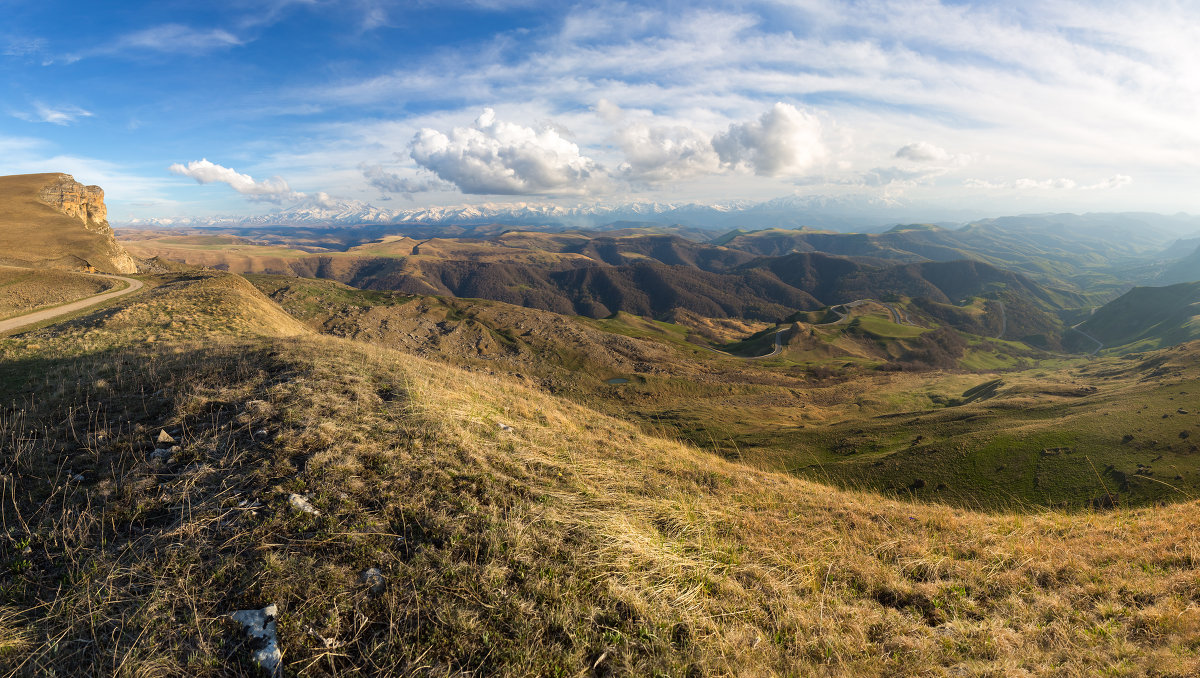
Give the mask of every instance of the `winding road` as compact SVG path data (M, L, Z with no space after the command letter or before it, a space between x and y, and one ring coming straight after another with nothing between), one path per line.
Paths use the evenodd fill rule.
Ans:
M84 274L104 278L124 281L128 285L121 289L102 293L77 301L47 309L36 311L5 320L0 321L0 333L4 333L82 310L109 300L130 294L139 290L144 287L144 282L131 278L113 275L93 274Z
M883 307L891 314L894 324L914 325L903 312L891 304L874 299L867 299L862 299L835 305L830 307L831 311L840 316L838 320L828 323L817 324L816 327L822 327L835 325L847 321L850 317L848 310L869 303L873 303ZM847 309L845 312L838 310L839 308L843 309Z
M701 346L712 352L732 357L748 360L754 360L763 359L779 355L782 351L782 335L792 329L791 326L777 329L774 335L774 347L771 352L760 356L740 356L713 348L709 346Z

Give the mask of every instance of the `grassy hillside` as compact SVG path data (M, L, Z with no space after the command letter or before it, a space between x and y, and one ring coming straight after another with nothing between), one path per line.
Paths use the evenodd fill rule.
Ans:
M1080 325L1079 329L1109 349L1125 352L1147 350L1171 346L1200 338L1200 281L1161 287L1141 287L1132 289L1124 295L1099 309ZM1090 349L1095 345L1083 338L1077 342Z
M1192 454L1190 418L1172 413L1189 405L1181 394L1195 375L1172 379L1157 373L1162 367L1152 360L1142 369L1119 360L1093 361L1063 359L1009 340L966 335L945 326L895 323L892 311L904 303L865 302L820 313L799 314L786 327L766 326L734 342L708 347L689 327L623 314L601 320L573 318L481 300L403 296L395 293L356 290L330 282L255 275L252 282L298 318L322 332L404 350L479 372L506 375L600 411L641 423L647 432L676 436L726 457L843 485L906 494L918 478L929 484L916 493L919 497L973 507L1007 508L1025 505L1087 507L1108 497L1136 506L1200 493L1200 458ZM738 357L772 355L777 335L782 343L778 354L758 361ZM973 389L985 382L997 387L977 395ZM981 308L954 308L963 314L982 313ZM1141 403L1133 412L1122 407L1129 402ZM1144 470L1160 477L1138 480Z
M514 231L488 239L437 238L423 241L393 235L339 252L310 253L215 236L155 237L130 241L129 247L143 257L151 254L240 273L286 274L334 280L360 288L398 291L405 294L482 298L564 314L602 318L620 312L666 320L680 312L706 318L776 322L795 313L859 299L901 295L944 305L957 305L985 295L1006 298L1014 320L1008 339L1034 338L1039 346L1057 349L1061 323L1051 313L1088 306L1089 297L1068 290L1043 287L1026 277L977 261L924 262L898 265L891 261L840 257L812 251L761 258L733 248L702 244L665 234L616 236L592 233L542 233ZM897 230L900 235L940 233L939 228ZM837 236L802 230L804 237ZM987 307L983 314L1000 315L1000 307ZM997 317L991 323L1004 330L1004 322Z
M8 479L0 618L0 664L18 674L249 674L249 648L228 612L277 604L286 670L299 674L486 675L1192 675L1198 670L1197 503L1101 513L978 513L845 491L728 461L518 383L359 343L310 335L259 293L232 276L162 276L153 291L106 313L0 342L0 436L0 468ZM170 431L180 448L154 458L158 429ZM289 510L292 493L308 496L319 516ZM373 594L359 573L377 567L386 583ZM176 318L186 318L187 332L173 333Z

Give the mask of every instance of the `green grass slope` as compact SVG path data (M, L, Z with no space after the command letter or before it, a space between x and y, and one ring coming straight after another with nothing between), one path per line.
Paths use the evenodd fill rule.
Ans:
M1133 351L1160 348L1180 344L1200 337L1200 281L1161 287L1138 287L1100 308L1080 325L1079 329L1103 344L1109 350ZM1094 344L1081 342L1090 349Z

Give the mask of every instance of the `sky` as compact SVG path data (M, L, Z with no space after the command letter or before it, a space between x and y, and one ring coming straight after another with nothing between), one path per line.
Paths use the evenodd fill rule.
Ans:
M357 200L392 210L477 203L550 202L566 205L756 201L796 195L923 209L931 216L1059 211L1200 212L1200 4L1192 2L951 1L541 2L534 0L251 0L83 2L0 0L0 174L60 171L105 188L111 219L260 214L316 201Z

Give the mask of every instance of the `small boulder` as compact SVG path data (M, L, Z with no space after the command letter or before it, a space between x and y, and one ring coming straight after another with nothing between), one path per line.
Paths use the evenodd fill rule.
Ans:
M156 439L156 443L167 446L175 444L176 440L162 428Z
M360 582L367 586L369 593L374 596L378 596L382 594L386 588L386 580L380 570L374 566L364 571L360 574Z
M250 638L255 641L256 647L251 656L254 662L265 670L273 678L282 676L282 654L279 647L276 626L277 606L272 604L258 610L239 610L230 615L233 620L241 624Z
M297 494L292 493L288 498L289 505L294 511L306 513L316 516L321 516L320 511L313 506L307 499Z

